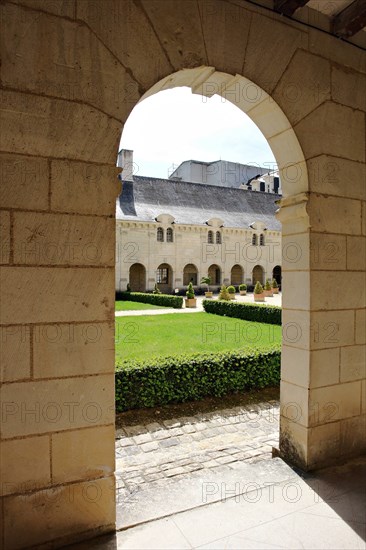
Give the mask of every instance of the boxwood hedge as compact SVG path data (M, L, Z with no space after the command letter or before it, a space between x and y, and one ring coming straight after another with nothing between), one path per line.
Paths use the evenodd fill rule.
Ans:
M206 312L224 316L237 318L245 320L271 324L281 325L281 307L268 305L259 305L248 303L235 303L218 300L214 301L210 300L203 300L203 306Z
M222 396L229 393L270 386L278 385L280 380L280 349L276 347L266 350L255 350L251 351L225 352L218 354L193 354L195 355L159 358L146 362L128 362L118 365L116 369L116 411L120 412L131 409L141 408L200 399L207 396Z
M162 294L145 293L135 292L129 292L118 292L116 295L116 299L121 300L125 300L146 303L153 304L159 306L165 306L172 307L176 309L182 308L183 304L183 299L181 296L177 296Z

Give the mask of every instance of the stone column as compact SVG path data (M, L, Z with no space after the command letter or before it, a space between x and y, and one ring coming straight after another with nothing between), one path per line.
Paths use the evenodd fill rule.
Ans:
M0 275L1 301L0 315L1 335L1 428L0 463L2 520L0 547L11 548L58 546L115 529L114 375L115 205L121 187L115 166L118 142L129 107L120 96L113 101L114 89L124 89L125 71L86 26L75 20L75 3L39 4L32 2L25 7L8 2L1 6L4 25L2 68L0 155L1 262ZM114 88L101 76L100 67L113 78ZM50 8L61 14L46 13Z
M283 273L283 335L281 391L280 450L281 456L304 469L313 469L339 461L343 457L361 454L365 449L365 295L365 238L361 233L361 201L305 193L282 200L278 217L282 223Z
M119 188L115 168L87 163L9 154L1 154L1 217L3 233L0 276L1 292L1 490L3 514L3 543L5 548L17 548L45 543L51 539L59 539L59 544L115 529L114 434L114 282L115 232L114 207ZM93 185L86 177L92 170L97 177Z

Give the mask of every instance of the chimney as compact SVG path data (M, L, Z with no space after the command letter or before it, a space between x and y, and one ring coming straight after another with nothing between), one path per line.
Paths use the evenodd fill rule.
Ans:
M122 181L133 181L133 173L134 169L133 158L133 150L121 149L118 154L117 163L118 167L122 168L122 173L121 177Z

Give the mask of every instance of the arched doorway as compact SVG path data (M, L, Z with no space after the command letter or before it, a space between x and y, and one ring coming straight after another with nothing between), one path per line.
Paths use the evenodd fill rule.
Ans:
M293 78L290 71L300 69L298 55L307 55L309 59L309 67L312 68L313 58L317 63L321 60L315 49L311 54L299 46L297 24L287 28L283 18L274 17L270 22L272 28L279 34L283 31L283 38L291 41L288 48L277 46L275 40L260 41L262 50L258 53L258 38L255 32L250 33L245 29L240 28L240 36L245 37L248 33L248 43L244 67L247 75L267 89L268 93L275 89L274 97L283 104L283 112L274 99L248 79L240 76L243 65L242 55L234 55L238 52L236 33L225 32L226 21L243 24L248 18L244 17L227 17L222 22L223 32L219 34L225 37L225 56L222 55L222 48L213 49L208 45L210 64L222 67L228 73L219 73L212 67L203 66L207 57L194 43L190 51L186 51L185 44L192 44L191 37L195 31L194 25L197 19L187 15L187 21L193 23L182 26L182 34L179 39L182 44L182 53L177 59L176 50L169 42L168 53L171 62L167 62L166 55L161 53L158 45L151 49L151 56L156 56L158 63L140 63L139 48L144 48L150 39L120 42L120 37L126 33L121 32L121 24L130 24L129 18L114 17L109 20L96 2L81 3L80 14L78 8L78 35L82 41L88 37L89 29L93 29L94 35L90 37L90 43L105 39L111 49L107 50L103 47L103 63L100 62L99 49L93 48L94 54L92 58L95 63L95 82L106 82L105 93L88 94L87 101L83 93L77 98L64 97L67 89L67 73L58 75L58 84L49 95L44 87L48 83L41 79L26 83L33 93L18 99L23 79L29 79L29 75L38 75L38 70L26 72L19 70L13 70L13 64L9 63L5 65L5 80L9 77L9 90L5 93L21 103L22 108L33 116L35 122L31 124L29 129L24 124L24 117L19 108L8 108L5 115L13 117L11 123L5 127L3 151L11 153L29 154L28 162L38 161L40 166L46 165L48 157L52 172L50 182L52 186L52 205L56 204L55 211L94 216L95 224L100 223L100 212L102 207L106 216L113 217L113 201L108 198L117 195L117 186L114 182L115 170L114 161L116 154L114 148L117 141L117 133L126 119L129 110L137 103L140 89L146 89L164 74L168 75L149 90L148 95L166 87L172 87L180 85L191 86L192 90L207 96L218 93L234 102L256 122L270 143L276 156L281 172L281 179L284 193L294 198L295 204L283 203L282 209L286 214L283 218L284 225L289 222L291 213L296 210L297 233L306 238L313 229L307 223L308 219L305 205L309 198L313 209L318 205L320 212L323 205L331 202L340 208L344 200L342 192L337 192L337 186L327 185L330 180L326 161L321 156L328 155L334 159L340 158L340 168L348 173L348 166L343 168L345 155L340 150L343 142L331 125L328 140L326 130L322 131L322 121L326 119L331 124L338 120L338 111L349 113L353 117L360 117L362 113L351 113L351 109L328 99L327 94L318 94L319 98L314 99L313 88L309 92L304 83L299 82L300 99L296 105L283 92L286 88L286 83ZM52 307L45 307L44 301L38 299L45 280L41 274L44 268L38 270L37 277L34 277L34 268L21 264L15 268L5 269L4 279L7 285L22 274L22 278L17 284L20 291L15 298L6 285L4 293L5 301L5 324L36 323L53 323L75 321L86 323L95 318L95 311L85 306L88 296L92 295L96 297L100 288L109 288L108 299L105 299L104 289L100 300L95 300L99 307L96 313L100 319L105 319L112 299L113 277L113 268L99 270L98 277L94 275L95 265L86 264L84 268L76 270L66 269L61 270L55 266L47 267L47 279L52 270L54 290ZM282 445L284 452L289 449L289 456L296 458L297 453L309 465L317 464L316 453L320 439L322 444L319 453L323 460L334 455L335 442L341 441L330 428L326 431L325 421L314 427L309 425L306 411L303 411L305 417L301 418L298 425L294 422L290 423L284 417L284 430L286 446ZM21 7L10 6L16 11L21 11L21 16L12 20L17 22L17 27L23 26L18 35L17 48L27 53L36 64L39 57L37 49L42 36L41 29L52 19L56 28L75 25L71 20L60 17L51 17L45 12L38 12L34 22L35 29L32 34L33 40L26 42L28 33L24 32L23 27L27 22ZM290 296L284 312L285 322L299 319L306 330L313 321L318 323L316 315L324 315L324 311L329 313L331 319L332 309L338 310L330 301L317 294L312 299L321 313L310 311L310 315L305 315L302 311L295 317L291 306L296 306L296 301ZM114 373L109 376L110 382L106 385L107 374L100 385L90 384L90 394L85 390L88 377L83 371L82 385L87 398L99 399L99 395L94 395L97 390L108 396L105 410L112 410L114 401L113 386ZM311 395L308 383L302 387L298 384L302 377L293 369L288 369L286 375L294 378L285 378L284 390L290 398L292 394L291 382L295 385L303 402L309 402L309 398L316 400L316 394ZM90 170L95 165L98 169L98 176L94 180L103 182L104 193L94 192L94 186L89 186L87 201L75 202L79 183L90 179ZM313 170L312 180L317 186L317 190L328 194L326 198L300 195L308 192L307 167L298 140L292 128L297 123L296 132L305 150L309 165ZM74 375L79 373L81 362L77 361L69 367L73 377L65 394L67 400L80 381ZM115 66L115 58L119 59L128 61L129 75L135 76L142 82L141 86L135 85L135 80L125 82L127 77L120 67ZM306 275L310 278L311 264L307 273L294 270L288 274L290 284L295 284L297 276L302 282ZM319 287L327 274L314 272L313 280L309 286L311 292L315 294L314 288ZM272 79L268 79L268 72L265 67L267 56L262 53L270 54L276 71ZM106 513L99 518L100 524L113 525L113 511L105 507ZM309 344L301 341L291 351L301 349L303 354L317 351L313 341L309 352ZM124 94L127 100L107 101L109 90L117 90ZM102 230L99 245L102 249L107 248L111 240L111 234ZM158 25L162 18L160 10L151 16L152 24L158 28L156 36L162 35ZM18 384L10 384L7 390L13 400L17 398ZM184 69L174 74L170 74L172 67L184 67L185 64L190 66L201 65L193 69ZM62 518L63 524L77 523L78 518L71 508L68 523ZM80 48L81 67L87 67L87 57L83 62L83 56L88 54L87 49ZM37 381L39 392L50 385L49 379ZM78 476L72 479L83 480L84 465L80 463L77 470ZM220 10L213 10L212 18L220 24ZM338 423L330 423L330 427L339 428L338 433L345 422L341 418ZM254 16L259 26L265 19L259 11ZM100 424L113 426L113 418L103 418ZM43 192L38 192L47 207L47 186ZM170 29L179 23L178 15L176 23L174 12L171 16ZM344 70L343 83L351 85L353 76L347 77ZM75 45L70 42L70 59L77 53ZM346 306L354 310L360 327L359 310L351 304ZM9 436L19 436L16 431L17 425L13 423ZM282 360L288 365L295 364L288 354ZM227 1L224 12L226 16L228 9L238 8ZM15 74L16 86L11 86L10 70ZM99 76L98 67L113 67ZM48 124L43 124L43 112L49 112ZM19 207L20 193L10 206ZM109 211L107 203L99 199L106 195L112 208ZM322 354L326 359L331 358L332 348L328 354L326 349ZM345 214L342 222L352 218L352 208L349 214ZM55 424L54 429L57 435L64 429ZM173 8L179 16L178 3L173 3ZM53 446L52 453L54 464L57 451ZM335 225L324 228L332 234ZM73 128L70 122L78 119L78 125ZM113 356L106 361L113 368ZM355 131L356 138L362 150L362 143ZM107 364L104 357L100 359L101 366ZM342 44L337 45L337 52L342 52ZM20 54L18 60L13 63L24 63ZM26 214L20 211L16 215L24 218ZM343 447L347 447L347 438L343 438ZM347 336L347 331L341 326L340 331ZM65 469L65 479L72 472ZM297 170L300 175L297 179L293 177ZM73 290L69 294L65 292L65 288ZM82 353L82 345L75 348ZM18 300L21 307L14 303L14 299ZM321 33L313 30L315 37ZM327 53L325 58L332 58L331 54ZM101 262L101 267L105 268L106 262ZM340 456L343 450L340 444L339 448ZM101 481L113 481L111 477ZM359 158L350 157L359 163ZM59 36L59 32L53 32L54 36ZM52 214L52 219L56 221L56 215ZM83 20L87 20L88 26L84 25ZM50 126L54 128L54 132L49 131ZM93 134L93 140L86 139ZM245 5L242 13L246 16ZM59 374L68 376L66 371ZM351 49L352 45L346 44L347 48ZM8 138L6 128L10 128ZM27 200L27 208L32 209ZM38 211L38 203L33 209ZM60 244L64 237L60 234ZM286 284L286 274L284 274L284 284ZM34 384L33 380L29 380L28 384ZM75 446L75 456L79 455ZM99 484L100 472L96 480ZM95 372L91 373L94 382ZM11 42L8 50L12 52ZM340 301L334 305L342 306ZM306 303L307 314L310 309ZM250 10L257 10L252 5ZM38 129L35 137L34 128ZM87 527L81 525L82 531ZM364 159L364 148L361 153ZM26 293L26 301L22 292ZM72 301L68 298L72 293ZM349 325L346 318L344 324ZM77 529L76 525L70 532ZM34 544L39 542L36 537ZM344 50L345 55L350 50ZM355 198L361 198L359 193ZM310 244L305 244L306 250ZM40 524L35 520L35 526ZM277 90L274 86L279 83ZM353 442L360 438L355 437ZM85 91L81 85L80 90ZM111 59L113 53L115 57ZM291 121L286 116L286 112Z
M202 66L191 69L183 69L167 76L155 84L140 98L139 102L161 91L183 86L190 87L194 93L210 98L216 94L235 105L253 121L265 137L276 159L280 174L283 197L309 191L308 172L304 155L292 126L279 105L266 91L249 79L237 73L235 77L230 74L218 71L214 67ZM213 241L214 234L208 237ZM285 138L287 146L283 146Z
M254 286L258 280L263 286L264 282L264 271L262 267L263 266L257 265L253 268L252 275L252 282Z
M129 282L132 292L146 292L146 270L143 265L139 263L134 263L136 264L131 265L129 272Z
M208 271L208 275L211 279L211 285L216 286L221 284L221 271L220 267L216 264L212 264L209 268Z
M44 422L34 423L32 432L19 414L6 423L9 462L14 466L6 472L6 511L13 501L20 507L15 522L6 522L3 537L9 546L21 545L20 537L29 545L45 545L59 533L74 535L114 528L115 510L101 501L97 515L95 499L68 500L68 514L50 511L53 529L43 520L43 506L31 506L45 496L38 492L55 484L61 496L87 480L95 485L100 496L113 492L114 449L110 446L114 428L114 356L102 353L107 334L114 288L114 263L103 256L98 264L70 256L65 270L54 263L43 267L40 253L27 266L16 251L23 238L13 227L27 226L33 209L38 228L47 225L42 241L54 232L67 251L89 219L98 237L98 249L104 253L113 242L114 226L103 222L113 220L118 189L115 164L119 132L144 89L150 94L164 87L190 86L194 92L221 93L250 116L270 142L279 164L284 193L292 202L282 202L283 223L303 250L302 267L284 264L284 287L306 286L311 304L290 294L283 310L284 325L297 324L303 336L283 354L282 410L286 410L286 402L318 403L319 415L308 407L298 407L301 417L283 419L281 449L290 459L312 467L362 448L360 409L349 410L348 401L362 403L364 381L355 381L354 399L348 400L349 384L339 386L325 367L319 384L308 365L319 364L332 367L336 349L348 356L348 346L363 344L365 314L347 293L322 293L331 272L333 289L348 276L361 288L363 273L352 263L323 272L308 255L313 231L332 241L334 232L342 235L348 246L355 246L347 235L349 224L357 221L358 242L365 234L359 221L363 193L361 171L364 166L364 104L345 91L355 89L355 76L364 63L355 46L313 27L307 32L304 18L294 22L248 2L198 3L204 14L191 2L143 2L112 3L112 9L101 9L100 2L77 2L77 14L65 3L33 2L30 10L10 2L5 6L5 47L3 68L5 119L2 129L2 150L8 157L4 182L6 206L4 230L11 245L11 262L2 269L2 321L5 327L101 322L104 338L98 340L92 371L85 357L84 338L73 341L74 348L57 372L51 371L36 381L30 375L29 359L19 370L17 353L8 352L12 383L4 385L8 402L18 402L21 391L29 408L30 395L54 397L62 388L62 403L73 402L76 395L83 395L85 402L102 402L103 415L92 427L83 414L65 426L65 414L48 426L48 438L44 437ZM62 462L62 476L39 475L39 460L29 460L28 476L35 484L20 483L19 476L25 469L14 444L23 443L45 460L42 472L56 472L56 464ZM311 326L327 327L336 318L338 330L336 348L327 330L320 339L307 338ZM62 460L68 435L73 436L73 461ZM36 174L30 195L18 172ZM341 404L335 418L329 418L323 406L332 402ZM59 231L60 216L73 215L67 231ZM31 345L32 372L37 373L42 365ZM100 430L106 430L107 443L99 460ZM314 93L313 75L321 75L321 93ZM51 344L54 356L65 353L60 342ZM354 172L352 194L342 181ZM297 101L288 92L296 81ZM82 451L86 444L93 446L86 459ZM78 73L70 87L70 71ZM44 49L45 28L51 29ZM43 447L46 439L52 440L52 448ZM50 280L52 293L43 291ZM61 43L59 36L71 37ZM308 167L312 186L308 186ZM25 497L10 494L24 492Z
M272 278L276 280L279 286L281 285L282 277L282 273L281 266L278 265L273 268Z
M237 264L232 267L231 272L231 284L234 285L239 285L243 283L244 281L244 271L242 267L238 264Z
M172 269L170 265L166 263L163 263L158 266L156 273L156 282L160 291L163 293L170 293L172 290Z
M198 285L198 271L195 265L193 264L188 264L184 267L183 274L183 286L187 286L191 281L193 285Z

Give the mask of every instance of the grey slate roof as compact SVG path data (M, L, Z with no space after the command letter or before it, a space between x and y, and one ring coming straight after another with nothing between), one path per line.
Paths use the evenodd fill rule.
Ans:
M225 227L240 228L245 228L255 221L263 222L268 229L281 230L281 225L274 215L278 207L274 202L282 197L276 194L250 191L234 188L227 188L209 185L140 176L133 176L133 182L124 181L121 194L117 200L116 216L117 220L153 221L160 214L170 214L174 217L177 224L189 224L204 225L208 219L215 217L222 218Z

